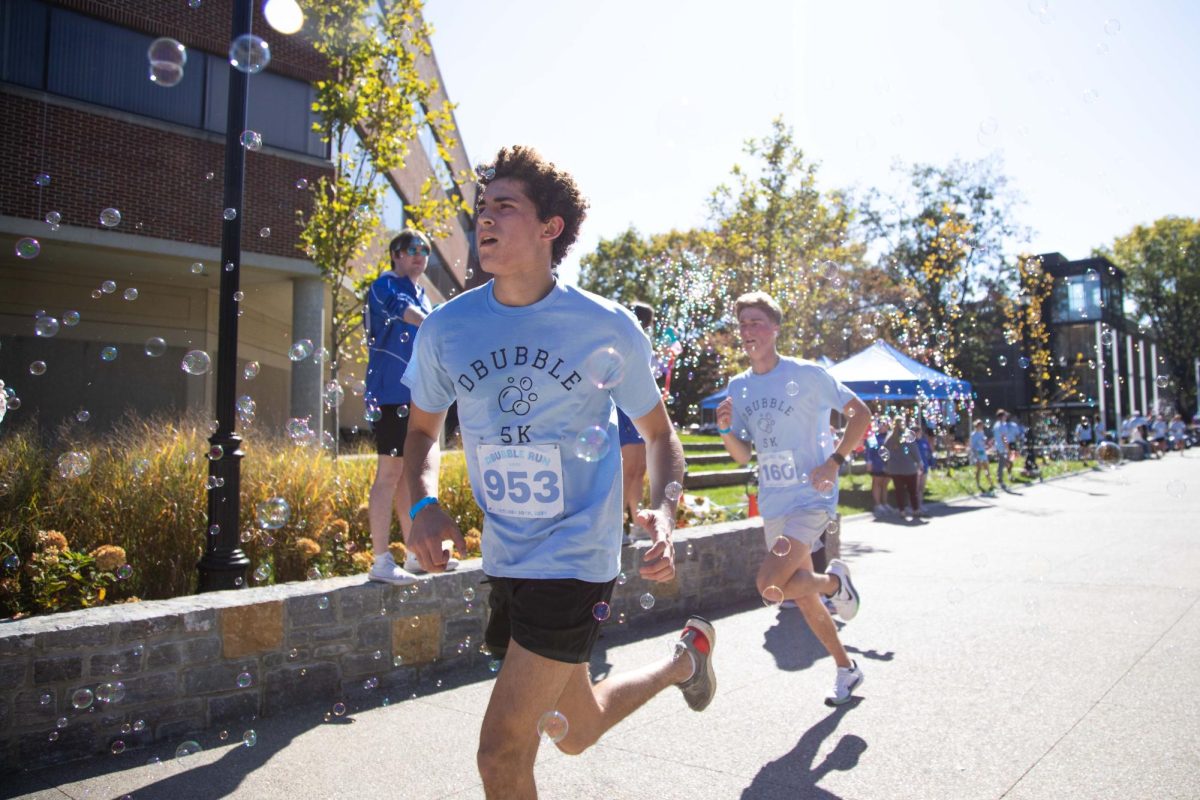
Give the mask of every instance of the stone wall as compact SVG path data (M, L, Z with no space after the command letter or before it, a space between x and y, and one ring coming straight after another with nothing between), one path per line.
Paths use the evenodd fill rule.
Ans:
M318 702L365 705L403 696L429 677L469 669L488 679L490 657L481 650L489 594L477 559L446 575L424 576L409 588L372 583L360 576L213 593L57 614L0 624L0 774L138 747L160 740L182 741L207 729ZM756 596L754 578L764 546L760 519L676 531L677 578L669 584L650 584L636 576L640 548L623 548L623 569L629 580L615 588L609 625L637 626L667 620L683 622L689 612L722 607ZM648 592L655 598L652 608L644 609L638 599Z

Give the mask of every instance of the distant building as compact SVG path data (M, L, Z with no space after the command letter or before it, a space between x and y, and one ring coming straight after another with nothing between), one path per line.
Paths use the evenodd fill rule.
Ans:
M1044 269L1055 279L1047 307L1054 375L1073 378L1077 391L1073 396L1053 398L1048 407L1061 412L1060 421L1070 429L1085 415L1101 422L1102 429L1115 430L1134 408L1147 415L1168 404L1161 396L1156 377L1167 372L1161 367L1155 339L1124 315L1124 273L1104 257L1069 260L1057 252L1040 255ZM1000 406L1019 413L1033 409L1033 385L1023 361L1024 351L1021 342L1006 343L1001 340L995 344L989 363L993 375L974 381L981 400L982 415L989 415Z
M4 428L35 412L42 428L52 428L86 407L92 429L104 429L127 410L177 415L211 409L216 375L188 376L179 366L185 352L200 348L216 358L220 236L231 0L207 0L198 6L153 0L5 0L0 6L0 118L5 146L0 151L0 376L16 392L23 404L5 420ZM329 290L299 247L297 211L306 209L311 195L301 187L333 172L328 148L313 131L313 82L326 76L321 58L302 38L274 34L256 17L255 28L271 43L271 65L250 79L249 129L262 134L262 150L247 153L243 224L239 363L258 361L262 369L253 381L239 381L238 394L250 394L258 405L256 426L277 429L289 415L321 418L321 391L328 365L288 360L290 344L306 337L319 347L327 341ZM460 142L447 165L438 154L433 130L425 125L404 167L385 178L387 197L381 243L405 224L403 206L432 175L445 192L458 192L450 177L471 165ZM469 217L462 213L451 236L436 241L425 283L436 303L465 288L473 256ZM180 84L166 89L148 81L147 46L164 35L187 46L186 72ZM347 391L342 428L362 424L362 398ZM40 309L60 322L54 337L35 336L35 315ZM26 237L38 239L41 253L31 259L17 257L16 242ZM167 342L164 355L149 357L144 343L155 336ZM424 77L441 79L432 54L418 65ZM120 224L106 228L99 216L107 207L120 211ZM115 360L101 359L104 347L116 347ZM34 361L46 363L44 375L30 373ZM112 294L100 289L105 280L117 284ZM68 325L69 312L78 312L79 324ZM52 211L61 217L55 226L45 220ZM441 106L445 87L430 102Z

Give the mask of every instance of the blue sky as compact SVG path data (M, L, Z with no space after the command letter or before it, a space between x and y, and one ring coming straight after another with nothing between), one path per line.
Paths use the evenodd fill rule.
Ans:
M1019 219L1036 231L1028 243L1012 242L1011 249L1082 257L1138 224L1167 214L1200 216L1200 90L1200 3L1071 0L788 2L784 0L566 2L429 0L425 16L436 28L433 42L467 150L477 164L505 144L530 143L575 174L593 208L562 273L573 280L580 256L633 223L645 234L706 223L705 199L743 156L744 139L765 135L773 117L782 113L809 159L819 162L823 187L893 187L893 161L945 163L1000 153L1013 188L1025 199Z

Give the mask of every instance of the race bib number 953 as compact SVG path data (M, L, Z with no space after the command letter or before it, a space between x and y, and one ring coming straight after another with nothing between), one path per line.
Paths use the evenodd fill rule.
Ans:
M504 516L526 518L551 518L562 514L564 509L562 485L561 453L556 445L533 445L521 446L499 445L477 445L477 461L488 513Z

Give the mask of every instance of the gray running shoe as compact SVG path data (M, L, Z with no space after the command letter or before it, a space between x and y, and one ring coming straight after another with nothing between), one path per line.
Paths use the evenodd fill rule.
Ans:
M711 702L716 690L716 681L711 659L712 651L715 646L715 629L709 621L701 617L692 616L687 621L676 648L685 651L692 659L694 666L693 675L679 686L689 707L696 711L703 711Z
M848 566L841 559L834 559L829 562L826 572L831 575L835 575L839 580L839 589L830 599L836 608L838 616L845 621L851 621L858 612L860 604L860 598L851 580Z

